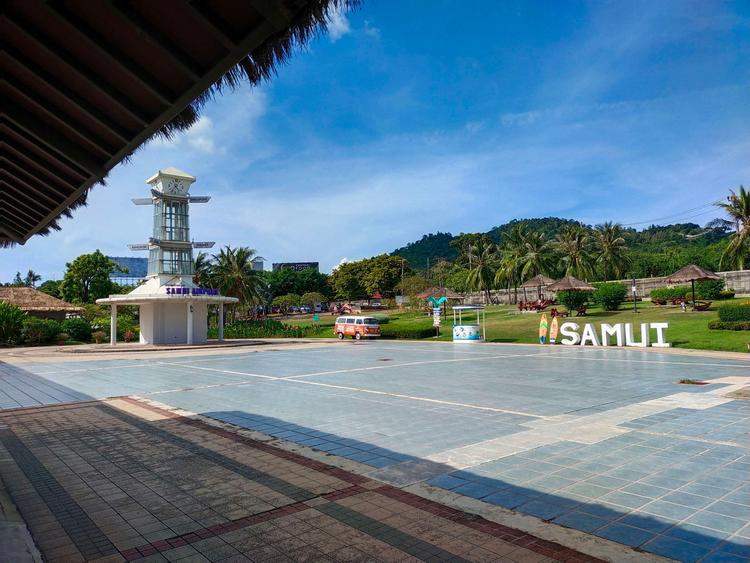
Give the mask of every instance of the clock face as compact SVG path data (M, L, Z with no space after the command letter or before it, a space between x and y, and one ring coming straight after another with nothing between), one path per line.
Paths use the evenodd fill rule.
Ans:
M182 183L179 179L174 178L170 178L166 181L165 188L165 192L176 195L182 193L183 188Z

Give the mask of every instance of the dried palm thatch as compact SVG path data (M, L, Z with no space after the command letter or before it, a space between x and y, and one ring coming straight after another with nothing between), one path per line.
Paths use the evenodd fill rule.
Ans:
M445 297L448 299L464 299L464 295L456 292L446 288L431 287L426 289L422 292L416 295L421 299L426 299L429 297Z
M14 305L26 312L41 311L48 312L53 311L76 312L81 312L81 308L54 297L30 287L0 287L0 301L4 301Z
M277 66L289 60L296 48L303 46L315 37L325 32L334 14L342 10L351 10L359 6L362 0L308 0L287 27L268 38L258 47L245 55L242 59L220 78L198 96L158 130L122 159L127 162L135 151L139 150L154 138L173 139L175 135L190 128L199 119L201 110L206 103L223 91L236 89L247 80L252 86L275 76ZM88 191L96 186L106 184L103 177L91 185L74 201L58 215L35 233L44 236L61 229L59 222L62 217L71 218L74 210L87 204ZM16 242L0 234L0 248L14 246Z
M566 276L545 288L549 291L595 291L596 288L584 281L578 279L572 276Z
M548 286L556 281L546 276L540 274L531 278L519 286L522 288L532 288Z

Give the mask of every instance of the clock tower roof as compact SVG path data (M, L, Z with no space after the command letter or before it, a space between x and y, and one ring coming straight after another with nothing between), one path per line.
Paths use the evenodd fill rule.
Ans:
M189 174L174 167L169 167L162 170L159 170L153 175L146 180L146 184L151 184L155 182L160 176L167 176L180 178L185 179L192 183L196 181L196 177Z

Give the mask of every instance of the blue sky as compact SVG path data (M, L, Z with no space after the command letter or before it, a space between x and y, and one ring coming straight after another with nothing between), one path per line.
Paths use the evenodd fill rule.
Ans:
M211 204L192 207L193 238L253 247L270 261L319 261L326 272L345 258L351 260L387 252L430 231L480 232L514 218L555 215L594 223L611 220L632 224L677 214L724 197L730 189L750 182L750 5L746 2L540 2L369 1L350 14L334 14L330 32L298 51L271 82L220 96L206 106L201 122L172 142L154 141L112 171L105 186L92 190L88 206L62 222L64 230L0 253L0 280L9 281L17 270L35 269L46 278L61 278L66 261L97 248L110 255L131 255L125 244L147 240L151 215L129 199L148 195L144 180L158 169L174 165L199 177L192 193L213 195ZM702 223L717 215L704 207L674 218Z

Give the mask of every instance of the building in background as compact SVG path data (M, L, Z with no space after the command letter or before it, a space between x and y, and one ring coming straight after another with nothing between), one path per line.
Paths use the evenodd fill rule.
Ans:
M258 271L260 272L264 271L264 264L266 259L265 258L260 256L256 256L251 262L252 262L252 267L254 271Z
M319 272L319 262L289 262L285 263L273 263L272 266L273 271L288 269L296 271L301 271L310 268L314 269L317 272Z
M109 256L108 258L118 264L123 271L113 272L110 276L110 280L120 285L130 285L135 286L146 280L147 275L148 259L144 257L129 257Z
M81 313L82 308L66 302L30 287L0 287L0 300L16 306L29 315L37 317L62 321L71 316L76 316Z

